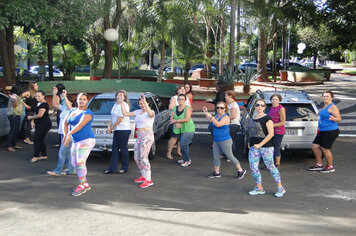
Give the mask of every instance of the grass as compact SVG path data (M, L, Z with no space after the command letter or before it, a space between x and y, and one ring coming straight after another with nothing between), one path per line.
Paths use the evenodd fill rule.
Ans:
M356 71L352 70L353 71L340 71L340 73L345 73L352 74L356 74Z

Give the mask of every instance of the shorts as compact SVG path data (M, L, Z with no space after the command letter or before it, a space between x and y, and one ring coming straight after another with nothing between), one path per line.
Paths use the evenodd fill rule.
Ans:
M175 138L179 138L179 134L175 134L173 131L173 125L175 124L170 124L169 127L169 131L171 135L171 137Z
M339 135L340 132L339 129L335 129L337 130L325 131L319 131L313 142L313 144L317 144L326 149L331 149L332 146L336 139Z

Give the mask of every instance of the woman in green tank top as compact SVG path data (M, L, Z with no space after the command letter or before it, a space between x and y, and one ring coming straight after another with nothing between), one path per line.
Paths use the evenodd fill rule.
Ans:
M186 167L190 165L191 161L189 154L189 145L191 142L195 131L195 127L193 121L191 117L192 113L192 108L185 104L187 98L185 94L178 94L178 105L173 110L171 117L170 123L174 125L173 128L173 133L178 135L183 160L179 160L178 162L182 167Z

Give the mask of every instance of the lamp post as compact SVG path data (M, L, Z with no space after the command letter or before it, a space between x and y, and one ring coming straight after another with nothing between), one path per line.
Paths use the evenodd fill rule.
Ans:
M120 58L121 51L120 48L120 28L119 23L117 29L112 28L108 28L104 33L104 37L107 41L111 41L112 42L118 40L118 78L119 80L121 76L120 73L120 63L121 65Z

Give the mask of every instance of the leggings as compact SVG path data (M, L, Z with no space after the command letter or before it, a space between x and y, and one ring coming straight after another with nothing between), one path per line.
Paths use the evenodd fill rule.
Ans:
M274 148L272 147L259 148L259 149L255 148L252 146L249 151L249 158L250 168L254 179L257 185L258 184L262 184L262 178L259 169L260 158L262 157L265 164L267 168L271 174L274 179L276 183L281 183L281 179L280 174L277 168L275 167L274 162L273 153L274 155Z
M213 152L214 166L216 167L220 167L221 165L220 158L221 154L224 154L234 165L238 165L239 163L239 162L235 157L232 152L232 146L233 142L232 139L230 139L228 140L223 141L219 142L215 142L214 140L213 147Z
M137 138L136 142L134 146L134 159L139 169L141 174L146 180L151 181L151 170L150 163L148 157L151 147L154 141L154 135L152 130L146 130L142 131L138 131L137 134Z
M89 138L78 142L72 143L71 152L71 162L73 166L76 170L77 174L80 184L87 182L86 176L87 172L86 163L88 157L91 151L95 145L95 139L91 138Z

